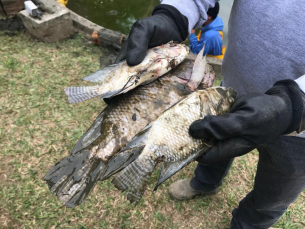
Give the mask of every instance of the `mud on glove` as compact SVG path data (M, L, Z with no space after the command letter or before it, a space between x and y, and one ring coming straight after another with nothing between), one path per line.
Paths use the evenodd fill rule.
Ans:
M201 120L198 120L192 123L189 129L190 136L198 139L213 138L218 140L214 146L197 160L202 163L211 163L226 160L233 157L240 156L249 152L254 149L259 145L269 141L283 134L287 134L299 129L303 115L304 105L303 94L294 80L284 80L278 82L264 94L250 94L242 97L237 100L232 107L229 113L222 116L208 116Z
M141 19L135 22L131 29L129 36L123 45L114 63L118 63L123 60L126 59L128 65L133 66L138 64L142 62L147 53L147 49L150 48L173 41L182 42L187 38L188 34L188 19L178 11L175 7L168 5L164 4L160 4L154 9L152 14L153 16Z

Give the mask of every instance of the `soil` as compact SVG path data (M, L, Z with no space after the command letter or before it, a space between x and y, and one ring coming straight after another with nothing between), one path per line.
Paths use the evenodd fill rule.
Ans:
M4 19L0 19L0 31L12 31L12 32L24 30L25 28L24 26L21 18L17 16L13 16L15 17L9 17Z

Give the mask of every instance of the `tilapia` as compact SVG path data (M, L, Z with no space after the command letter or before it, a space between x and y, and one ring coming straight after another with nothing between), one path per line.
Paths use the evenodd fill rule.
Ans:
M179 64L186 58L189 53L189 49L186 45L169 42L169 43L149 49L146 56L142 62L135 66L128 66L126 61L117 64L111 65L84 78L87 81L98 83L99 85L78 87L68 87L64 89L70 103L77 103L99 96L102 98L110 98L120 94L125 93L140 85L143 85L151 82L155 80L177 66Z
M148 85L141 86L122 95L119 95L111 99L111 103L102 111L88 130L77 142L74 147L70 156L64 158L54 165L48 172L44 178L52 192L55 192L61 202L68 207L74 207L80 204L92 190L99 180L105 180L131 163L139 154L123 154L117 155L137 133L149 123L155 120L168 108L187 95L194 91L203 78L208 78L216 73L211 72L209 67L209 71L204 75L206 60L201 53L195 61L187 59L176 68L162 77Z
M128 190L127 199L131 202L138 202L141 198L144 192L154 169L158 163L162 163L160 175L156 188L167 179L201 155L211 147L216 141L212 139L208 140L194 139L188 134L188 129L192 122L196 120L201 119L208 115L222 115L229 111L231 106L235 100L236 94L232 88L217 87L213 87L205 90L199 90L192 93L167 110L154 121L148 125L134 137L122 151L119 155L123 154L128 155L138 154L140 156L120 172L117 175L112 181L116 188L122 191Z

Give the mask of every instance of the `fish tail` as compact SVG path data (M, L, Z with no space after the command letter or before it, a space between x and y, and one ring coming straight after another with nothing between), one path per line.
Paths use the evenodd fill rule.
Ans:
M124 151L120 153L115 156L107 163L107 167L105 173L102 174L100 178L101 181L108 179L111 176L117 173L125 168L131 163L138 158L144 147L145 146L141 146L136 148Z
M133 162L129 165L116 176L112 181L116 188L123 192L127 189L129 189L129 191L127 195L127 198L130 202L131 203L135 202L137 204L140 200L145 190L152 173L156 164L154 161L150 160L143 161L138 159Z
M100 180L104 180L109 178L111 176L120 171L126 167L131 163L138 158L138 157L142 152L145 146L145 142L147 138L149 131L151 127L152 123L150 123L135 136L127 145L127 146L111 159L107 165L107 167L105 173L101 176Z
M104 172L106 167L104 163L98 158L91 155L90 151L86 150L82 150L69 156L64 158L55 164L47 173L44 178L51 192L57 193L56 194L62 204L68 207L72 208L82 203L83 201L89 194L92 191L100 177Z
M96 86L86 86L82 87L68 87L64 89L65 92L68 97L69 104L70 103L77 103L93 98L98 96L102 94L98 89L100 87Z

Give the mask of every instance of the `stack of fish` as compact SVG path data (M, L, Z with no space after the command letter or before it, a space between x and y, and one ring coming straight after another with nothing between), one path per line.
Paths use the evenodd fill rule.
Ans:
M149 50L147 55L141 64L130 68L125 62L101 70L85 78L85 80L100 83L96 86L82 87L72 87L64 89L70 103L78 102L98 96L105 98L111 98L109 105L102 111L88 130L76 143L70 156L62 159L51 168L44 178L52 192L55 192L61 202L68 207L74 207L82 203L99 180L104 180L119 172L112 182L121 191L129 189L127 198L132 202L138 202L143 194L150 177L157 163L162 163L158 186L171 176L194 160L213 145L213 140L206 141L193 139L188 134L188 127L192 122L209 114L220 115L227 112L235 99L235 92L231 89L226 89L221 87L209 88L205 90L196 90L201 82L211 81L213 73L205 70L206 58L200 53L194 63L192 60L184 60L188 54L188 47L182 44L169 43Z

